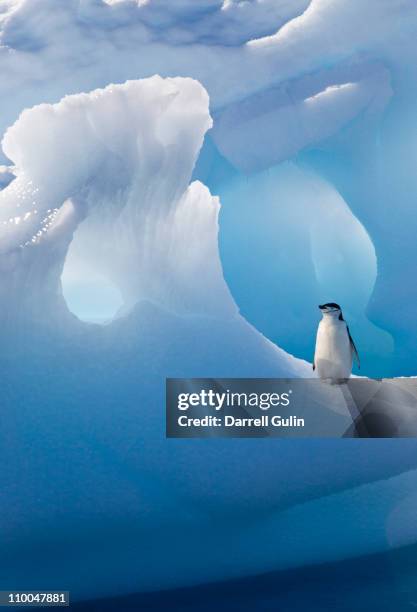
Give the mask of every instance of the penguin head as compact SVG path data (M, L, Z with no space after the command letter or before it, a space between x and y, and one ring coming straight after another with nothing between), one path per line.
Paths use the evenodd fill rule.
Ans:
M327 303L318 306L321 311L323 315L323 316L338 317L341 319L343 318L342 315L341 306L336 303Z

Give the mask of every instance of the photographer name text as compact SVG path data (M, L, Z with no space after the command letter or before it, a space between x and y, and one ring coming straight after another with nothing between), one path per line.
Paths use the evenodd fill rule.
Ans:
M225 417L208 415L200 418L183 415L178 417L178 425L181 427L266 427L272 426L277 427L305 427L305 419L292 415L288 417L283 417L279 415L270 416L266 414L259 417L245 418L235 417L231 415L225 415Z

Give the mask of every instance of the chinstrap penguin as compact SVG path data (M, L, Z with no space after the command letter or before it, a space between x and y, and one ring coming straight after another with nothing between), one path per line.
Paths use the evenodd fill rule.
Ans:
M327 303L319 306L323 316L318 326L313 366L313 370L317 370L317 374L322 379L341 380L350 378L352 368L353 358L357 361L358 367L360 367L359 355L341 311L341 307L335 303Z

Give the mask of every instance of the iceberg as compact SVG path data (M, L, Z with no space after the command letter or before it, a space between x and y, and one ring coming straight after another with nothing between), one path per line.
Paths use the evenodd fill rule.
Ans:
M211 125L205 89L193 79L154 77L63 98L57 105L44 104L25 111L4 137L3 149L14 165L15 179L0 192L2 291L2 369L5 381L2 421L5 436L0 453L3 489L1 535L9 560L0 573L1 583L32 588L46 581L53 589L68 585L75 599L188 584L292 565L283 541L272 556L265 553L265 542L280 532L280 513L297 504L361 486L416 466L414 441L369 441L366 448L355 439L341 448L339 441L301 440L165 440L163 414L165 377L229 376L300 377L311 375L311 365L285 353L256 330L240 314L224 280L217 245L219 202L200 181L189 182L206 131ZM67 307L60 280L68 265L72 276L88 280L88 273L105 274L123 298L123 305L110 322L102 325L80 320ZM239 561L221 551L220 540L232 543L252 552ZM253 532L253 516L276 515L269 530L262 519ZM369 543L369 550L384 546L380 539ZM365 461L372 443L374 462ZM317 553L316 561L334 557ZM38 550L36 564L29 550ZM240 518L235 528L231 516Z
M165 440L163 412L165 377L309 377L317 304L330 299L342 302L369 360L365 375L412 375L416 372L414 299L415 237L415 40L416 10L412 1L309 1L130 0L7 0L0 8L0 94L0 132L3 136L0 173L1 369L3 379L0 526L2 557L0 581L7 589L70 588L75 599L180 586L362 555L416 542L412 521L417 461L415 440Z

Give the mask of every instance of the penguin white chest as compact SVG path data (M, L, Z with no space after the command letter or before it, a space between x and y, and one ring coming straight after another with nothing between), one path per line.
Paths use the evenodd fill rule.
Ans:
M315 362L317 373L320 378L346 378L350 377L352 366L352 353L348 331L345 321L337 319L329 318L329 320L323 319L319 324L317 334L315 356Z

